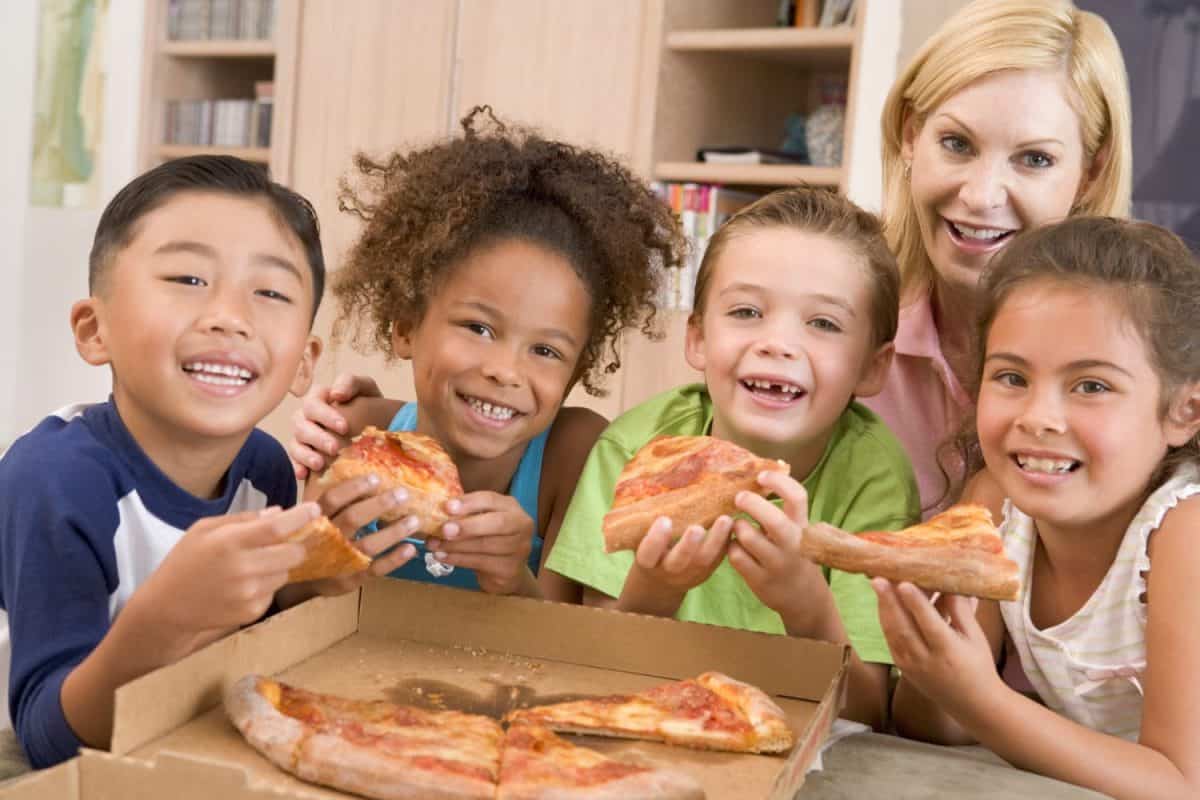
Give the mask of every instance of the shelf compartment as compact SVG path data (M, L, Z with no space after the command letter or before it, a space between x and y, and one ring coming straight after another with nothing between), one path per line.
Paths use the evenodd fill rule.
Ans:
M785 186L803 183L819 186L838 187L841 183L843 170L836 167L832 168L801 165L766 165L714 164L694 162L660 162L655 166L654 175L657 180L719 184L741 186Z
M248 40L170 40L163 43L161 51L164 55L180 58L273 58L277 48L272 40Z
M161 144L156 149L158 156L165 160L187 156L198 155L225 155L234 156L252 162L266 164L270 161L270 148L244 147L229 147L194 145L178 144Z
M831 67L848 65L857 32L850 25L832 28L759 28L708 30L683 30L669 33L666 40L668 49L676 53L699 53L724 54L797 65Z

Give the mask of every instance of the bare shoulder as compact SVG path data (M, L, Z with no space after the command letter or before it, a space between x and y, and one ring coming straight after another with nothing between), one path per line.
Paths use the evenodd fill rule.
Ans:
M608 420L596 412L583 407L565 407L560 410L551 427L546 447L548 453L558 454L572 452L581 447L585 448L584 457L608 424Z
M1160 562L1181 559L1186 564L1200 565L1200 540L1197 533L1200 528L1200 494L1180 500L1173 508L1166 512L1161 524L1149 539L1148 549L1156 571Z
M560 517L572 495L589 453L608 423L602 415L582 407L564 407L559 412L550 430L543 459L541 500L539 504L545 519Z

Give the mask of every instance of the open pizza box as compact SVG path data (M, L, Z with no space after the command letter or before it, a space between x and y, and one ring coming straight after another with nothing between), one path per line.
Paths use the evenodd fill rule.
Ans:
M786 757L721 753L597 737L570 737L572 741L618 757L687 771L702 782L709 800L757 798L792 800L841 707L849 652L846 646L523 598L507 598L413 582L377 578L357 593L306 602L118 690L112 753L148 761L168 752L245 769L249 786L283 790L289 796L309 798L343 797L342 793L302 782L278 769L249 746L225 716L220 701L225 688L248 673L266 674L307 689L361 699L381 699L433 709L452 709L500 717L514 708L600 695L641 691L662 682L719 670L773 694L788 716L799 741Z

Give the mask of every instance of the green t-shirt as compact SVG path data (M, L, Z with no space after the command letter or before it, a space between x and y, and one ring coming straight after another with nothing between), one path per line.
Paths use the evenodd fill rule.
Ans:
M703 384L692 384L666 392L621 415L601 434L588 459L545 567L613 597L619 596L634 558L633 552L604 553L600 522L611 505L618 475L637 450L657 435L701 435L709 433L713 412L711 400ZM838 420L823 457L803 483L808 495L809 517L851 531L900 529L920 519L919 495L911 466L899 442L873 412L854 402ZM726 558L706 581L687 593L676 616L680 619L777 634L786 633L779 614L762 604ZM878 620L876 598L866 577L827 569L826 575L853 648L864 662L892 663Z

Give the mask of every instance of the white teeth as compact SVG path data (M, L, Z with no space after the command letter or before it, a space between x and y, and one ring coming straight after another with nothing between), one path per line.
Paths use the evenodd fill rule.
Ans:
M952 223L956 230L965 238L984 240L995 240L1010 232L1004 229L974 228L956 223Z
M198 376L202 374L224 376L241 379L239 383L247 381L253 378L253 374L247 369L235 365L204 362L188 362L183 365L183 369Z
M238 377L231 377L219 376L201 372L196 372L192 374L196 380L206 383L223 386L245 386L249 380Z
M475 398L469 397L465 399L476 411L486 417L500 421L507 421L516 413L515 409L499 405L494 405L490 403L484 402Z
M756 379L752 379L743 381L751 387L770 391L774 391L783 393L798 394L803 393L803 388L793 384L787 383L782 383Z
M1054 474L1069 472L1078 462L1068 459L1064 460L1058 459L1042 458L1018 455L1017 460L1020 467L1027 471Z

